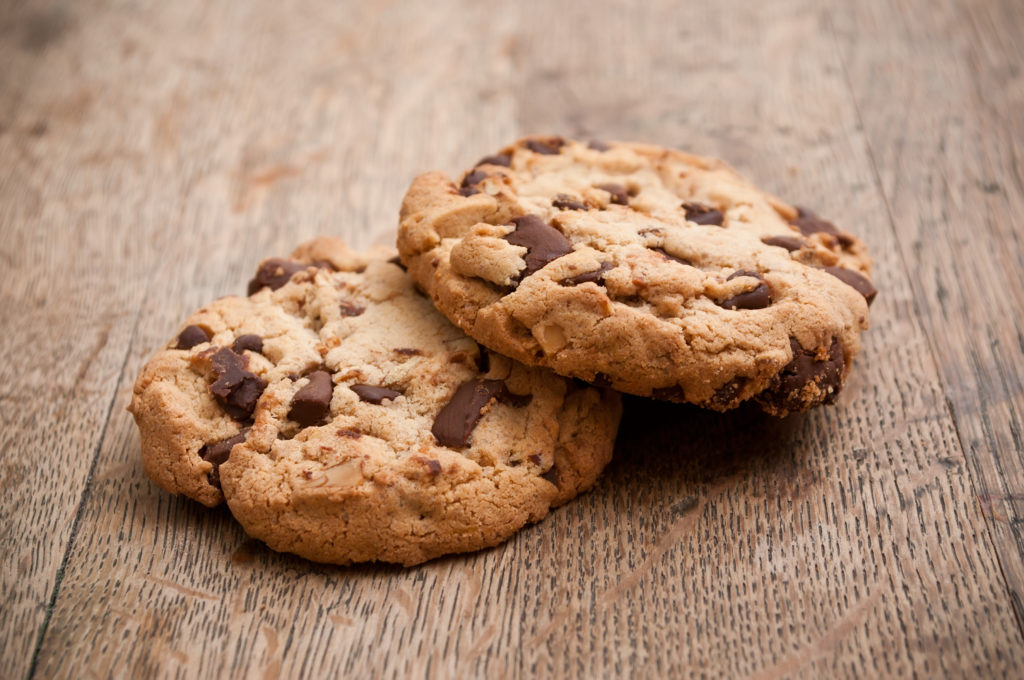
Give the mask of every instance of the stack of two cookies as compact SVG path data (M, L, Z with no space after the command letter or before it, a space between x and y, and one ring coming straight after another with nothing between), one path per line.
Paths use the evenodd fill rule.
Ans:
M751 399L778 416L834 401L850 368L874 293L863 243L828 222L756 190L719 162L639 144L585 143L535 136L484 159L457 182L438 172L418 176L403 201L398 241L400 260L387 250L355 253L337 239L321 238L298 248L289 258L263 261L244 298L223 298L197 311L139 375L130 407L141 432L144 468L159 486L211 506L225 501L247 532L275 549L334 564L379 560L411 565L445 554L493 546L591 486L611 457L620 411L618 391L725 410Z

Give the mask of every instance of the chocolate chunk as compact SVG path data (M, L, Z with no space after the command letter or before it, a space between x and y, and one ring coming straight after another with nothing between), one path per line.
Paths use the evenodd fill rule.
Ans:
M541 465L542 461L542 455L535 453L528 456L528 460L537 465Z
M680 257L671 254L661 248L651 248L649 249L660 254L667 259L689 266L693 266L692 262Z
M230 438L204 445L198 452L203 460L212 464L214 468L210 471L208 479L210 484L220 488L219 470L219 466L228 460L231 452L234 446L245 441L250 428L242 428L240 433Z
M610 150L610 146L604 142L597 140L590 140L587 145L589 149L598 151L603 152Z
M365 312L365 308L343 300L339 305L342 316L349 317L359 316Z
M674 385L666 387L652 389L651 397L655 399L680 403L686 402L685 392L681 386L677 385Z
M741 309L751 310L765 308L772 303L771 289L760 273L744 270L738 270L729 276L727 280L745 276L759 279L761 283L754 289L731 297L717 303L723 308L732 310Z
M536 153L546 155L552 155L559 154L561 148L566 143L563 139L556 137L545 139L531 139L526 141L525 146L530 150Z
M561 285L566 286L575 286L587 282L593 282L603 286L604 282L604 274L615 267L614 263L606 262L602 262L597 270L595 270L577 275L560 281Z
M805 350L795 338L790 338L793 358L776 377L772 386L757 398L780 410L799 411L820 401L827 404L834 402L841 388L842 376L844 364L842 343L836 338L832 339L826 359L818 360L816 350ZM809 394L808 387L813 388Z
M340 429L336 431L337 436L345 438L354 439L360 439L363 434L355 430L347 429Z
M402 269L403 271L407 271L406 266L402 262L399 256L395 256L386 261Z
M288 418L295 421L304 426L313 426L321 424L329 413L333 390L333 383L330 372L320 370L312 373L308 376L309 382L295 393L291 402Z
M469 380L458 387L451 399L441 410L436 417L432 427L432 432L439 444L450 447L461 448L467 446L472 433L482 416L482 410L492 401L508 390L501 380Z
M544 479L557 486L560 478L559 469L553 465L549 470L539 475Z
M374 404L381 404L384 399L393 400L402 394L401 392L391 389L383 387L363 384L350 385L350 389L357 394L362 401Z
M183 329L177 338L175 346L179 349L190 349L199 344L209 341L210 337L206 330L197 325L189 325Z
M247 370L248 358L239 355L227 348L221 348L211 356L211 366L217 378L209 389L226 413L234 419L242 421L250 418L258 400L266 387L266 383L262 378Z
M241 355L245 349L257 353L262 353L263 345L263 340L259 335L253 334L243 334L235 339L230 349L237 354Z
M830 222L821 218L816 214L808 209L800 206L796 206L799 216L790 223L799 228L804 235L809 236L815 233L825 233L834 236L838 241L842 247L847 248L853 244L854 240L851 235L841 231Z
M852 287L864 296L869 306L877 295L877 290L868 279L858 272L848 269L840 267L826 267L825 271L839 279Z
M569 195L560 193L556 195L556 196L552 203L553 207L563 210L588 210L588 206L584 203Z
M710 401L710 405L714 407L726 407L731 405L748 381L746 377L741 376L732 379L720 387L716 389Z
M199 453L203 460L212 463L217 466L227 461L234 446L245 441L250 428L246 427L240 433L232 437L205 445L200 449Z
M702 225L711 225L722 226L724 217L722 212L715 208L694 202L684 202L681 206L685 212L686 219L691 222Z
M261 264L255 276L248 284L248 295L253 295L264 287L268 287L272 290L276 290L287 284L293 275L308 268L310 265L279 258L271 258Z
M442 467L439 461L434 459L421 459L421 461L427 468L428 474L432 476L436 476L440 474L442 470Z
M542 268L550 262L572 251L572 245L562 233L547 224L539 217L535 215L528 215L511 220L516 227L513 232L503 238L514 245L526 247L528 251L524 258L526 265L519 278L521 280L531 275Z
M394 351L398 354L404 356L419 356L423 355L423 351L418 349L412 348L395 348Z
M474 187L489 176L482 170L475 169L465 175L460 185L459 193L464 196L469 196L480 192Z
M762 243L771 246L781 247L791 252L801 249L805 243L802 239L792 236L773 236L771 237L765 237L761 239Z
M627 190L623 185L615 183L609 183L605 184L597 185L596 188L606 191L610 194L610 202L614 204L624 205L628 205L629 201L629 195Z
M510 167L511 157L509 154L499 154L485 157L476 164L477 166L486 165L492 165Z

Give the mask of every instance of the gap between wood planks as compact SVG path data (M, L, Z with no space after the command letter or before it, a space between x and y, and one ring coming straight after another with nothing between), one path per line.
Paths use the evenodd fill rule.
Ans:
M25 677L29 680L35 676L42 645L52 617L70 556L78 534L81 518L88 500L96 467L112 417L114 406L124 380L126 368L134 346L146 301L152 289L148 288L136 312L130 339L126 346L117 380L107 407L102 430L95 446L89 468L75 513L70 534L59 566L56 573L54 586L45 611L44 618L39 630L28 671Z

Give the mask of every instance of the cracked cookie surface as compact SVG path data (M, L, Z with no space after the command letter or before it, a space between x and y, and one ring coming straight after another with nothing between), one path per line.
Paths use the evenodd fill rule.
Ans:
M274 548L314 560L341 564L375 560L413 564L442 555L493 546L591 486L611 456L620 410L617 393L581 385L540 368L526 366L485 350L438 314L387 250L357 254L335 239L321 238L299 247L290 258L265 260L250 285L250 297L226 297L203 307L186 321L177 337L151 359L138 378L130 407L141 433L143 462L148 475L160 486L213 507L224 500L247 532Z
M753 187L722 162L642 144L581 142L554 137L531 137L483 159L457 182L438 171L417 176L402 202L398 247L411 275L446 316L482 344L522 362L626 392L726 410L752 398L771 414L782 415L835 401L868 325L868 307L876 292L870 281L870 262L863 242L809 211L791 206Z

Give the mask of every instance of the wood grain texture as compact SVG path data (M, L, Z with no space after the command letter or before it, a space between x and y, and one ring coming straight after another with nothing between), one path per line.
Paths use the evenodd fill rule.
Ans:
M831 7L810 0L628 3L308 3L286 8L275 4L176 2L134 8L92 0L73 3L25 2L0 16L0 101L1 349L20 360L2 367L0 547L3 553L2 677L260 677L724 677L1020 676L1024 646L1012 603L1023 561L1011 500L1019 493L1021 342L1007 308L1020 305L1020 107L1020 9L1013 4L943 0L936 10L883 0ZM406 569L384 566L329 568L274 553L246 538L225 509L211 511L158 490L142 472L137 431L124 409L139 368L191 310L218 295L241 292L257 261L319 233L342 235L358 246L390 241L402 192L415 172L438 167L454 172L526 131L657 142L725 158L763 187L819 210L872 245L879 296L850 384L837 406L779 421L745 409L724 415L630 398L614 462L595 490L495 549ZM1008 291L977 304L1001 276Z
M956 419L959 439L971 465L979 507L993 535L1019 622L1024 622L1024 388L1024 234L1024 46L1024 10L1019 3L962 1L892 3L881 1L846 5L833 19L859 113L877 166L877 181L884 192L919 313L928 334L949 405ZM868 50L859 38L873 36Z

